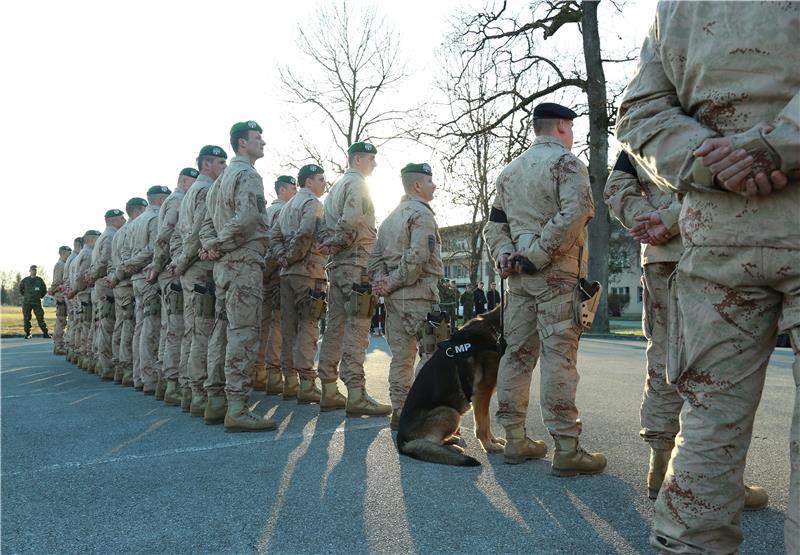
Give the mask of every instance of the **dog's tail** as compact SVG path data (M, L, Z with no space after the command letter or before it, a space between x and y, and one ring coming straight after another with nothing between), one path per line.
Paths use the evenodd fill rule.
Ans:
M459 452L455 449L441 445L426 439L416 439L405 442L397 447L400 453L404 454L416 459L441 464L460 466L480 466L480 462L474 458Z

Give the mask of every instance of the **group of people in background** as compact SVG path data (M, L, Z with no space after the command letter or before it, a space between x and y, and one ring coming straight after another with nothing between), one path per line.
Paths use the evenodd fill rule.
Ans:
M459 323L464 323L476 316L492 310L500 304L500 294L494 282L490 282L489 289L485 290L483 281L464 287L462 292L454 280L441 279L438 286L441 309L448 315L451 326L455 329L459 327Z

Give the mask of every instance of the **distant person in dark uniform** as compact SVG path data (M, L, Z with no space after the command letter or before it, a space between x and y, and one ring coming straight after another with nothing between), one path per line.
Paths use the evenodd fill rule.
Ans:
M486 305L487 299L484 290L484 283L480 281L477 287L474 291L473 295L474 313L476 316L486 312Z
M42 338L50 338L44 316L41 300L46 294L47 288L42 278L37 276L37 266L33 265L30 268L30 275L22 280L19 286L19 290L23 300L22 304L25 338L30 340L31 336L31 310L35 315L39 326L42 332Z
M487 294L487 301L488 311L493 310L500 302L501 298L499 293L496 289L496 287L494 282L490 284L490 288Z

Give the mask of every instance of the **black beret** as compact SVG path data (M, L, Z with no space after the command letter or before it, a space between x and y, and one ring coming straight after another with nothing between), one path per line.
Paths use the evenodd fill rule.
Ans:
M277 177L275 184L282 183L293 185L297 185L297 180L292 176L284 175L282 175Z
M205 145L200 151L199 156L212 156L227 159L227 154L221 147L213 145Z
M104 217L107 218L111 218L115 217L122 216L124 215L122 211L117 209L111 209L106 212Z
M132 197L126 204L126 210L130 211L129 210L137 206L147 207L148 203L145 199L138 197Z
M361 153L373 154L377 154L377 148L370 143L366 142L357 142L348 147L348 154Z
M232 136L237 133L244 130L252 130L261 133L263 130L255 121L249 120L245 122L238 122L233 125L230 131L230 135Z
M555 103L541 103L534 108L533 115L534 119L561 119L572 120L578 117L578 114L569 108Z
M180 176L186 176L194 178L196 178L199 176L199 172L197 169L189 167L188 167L181 169Z
M298 173L298 181L302 186L304 183L304 179L310 176L324 173L325 170L320 166L316 164L309 164L301 167Z
M425 163L409 163L401 169L401 175L408 173L417 173L432 176L432 170L429 164Z
M156 185L149 188L147 192L148 196L161 194L165 194L169 195L171 192L169 188L165 186L161 185Z

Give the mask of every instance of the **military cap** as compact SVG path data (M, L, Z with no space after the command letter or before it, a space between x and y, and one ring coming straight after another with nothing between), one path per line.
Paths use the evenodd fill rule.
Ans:
M78 243L82 245L84 241L83 238L83 236L79 236L81 237L77 237L74 239L74 243Z
M361 153L373 154L377 154L377 148L373 144L366 142L356 142L351 145L348 149L348 154Z
M320 174L324 173L324 169L320 166L316 164L309 164L301 167L298 173L298 177L297 179L301 186L304 184L304 180L308 177L313 175Z
M232 136L237 133L243 131L252 130L261 133L263 130L255 121L249 120L245 122L237 122L231 127L230 134Z
M161 185L156 185L149 188L147 192L147 196L162 194L170 194L171 192L169 188L165 186Z
M292 176L285 175L281 175L277 177L275 184L282 183L284 183L292 185L297 185L297 180Z
M115 217L122 216L124 215L122 211L117 209L111 209L106 212L104 217L107 218L111 218Z
M205 145L200 151L199 156L212 156L227 159L227 153L220 147L213 145Z
M149 203L145 199L138 197L130 198L126 204L126 209L130 209L137 206L147 207Z
M561 119L572 120L578 117L578 114L569 108L555 103L541 103L534 108L533 113L534 119Z
M432 177L432 170L429 164L425 163L409 163L401 169L401 175L408 173L418 173L427 175Z
M64 246L59 247L59 253L65 251L72 251L72 248L68 246L64 245Z
M194 178L196 178L199 176L199 172L197 169L189 167L188 167L181 169L180 176L186 176Z
M84 237L95 236L99 237L101 234L101 232L97 230L87 230L84 235Z

